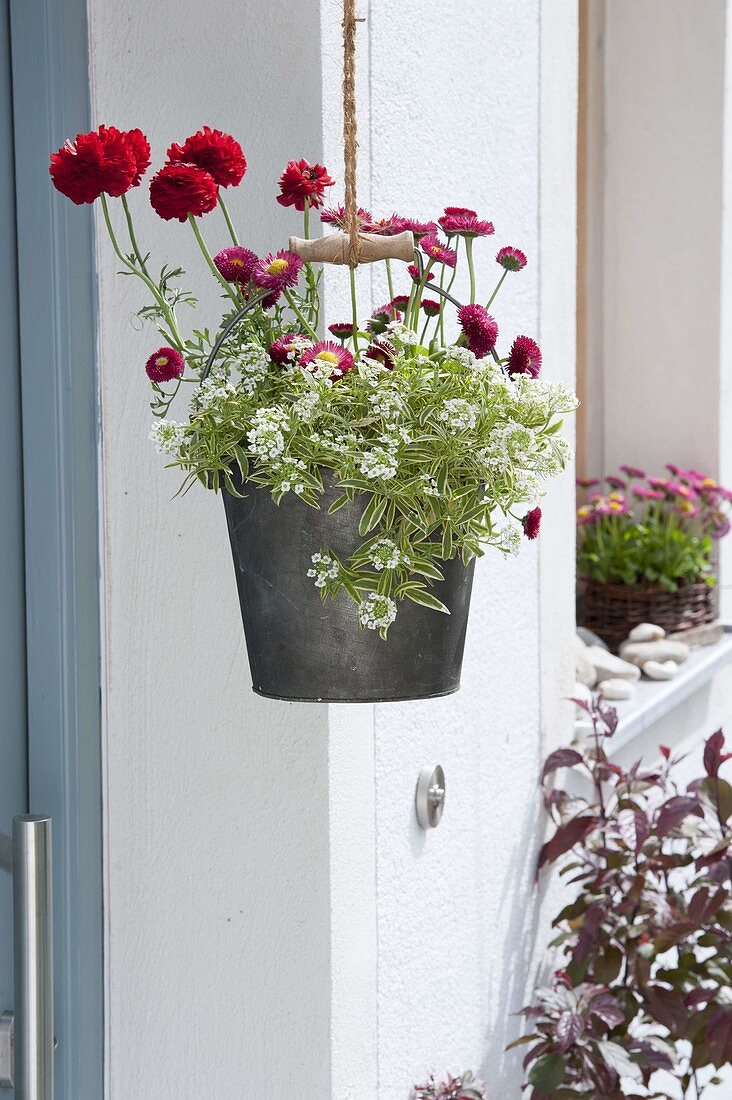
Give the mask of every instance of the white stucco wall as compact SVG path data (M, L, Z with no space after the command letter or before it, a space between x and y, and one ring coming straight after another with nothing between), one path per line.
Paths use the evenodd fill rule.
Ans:
M551 492L544 539L515 562L488 557L478 564L462 691L448 700L370 708L294 706L256 699L250 691L221 504L200 491L170 503L178 479L144 443L148 418L142 364L155 344L129 327L130 315L143 299L129 282L115 278L106 247L100 261L106 641L105 700L109 1096L290 1100L406 1100L411 1083L432 1069L484 1068L495 1100L518 1086L517 1059L502 1054L524 995L538 917L532 858L541 836L536 780L544 746L560 733L572 630L572 475ZM576 104L576 2L558 0L545 20L539 0L451 0L439 6L371 0L359 33L360 199L381 211L436 217L445 203L473 206L496 223L496 237L475 246L482 285L493 285L497 247L516 243L530 255L526 272L508 280L496 308L505 347L519 331L541 338L547 376L572 380L574 352L574 115ZM204 9L189 0L119 6L111 0L91 0L96 120L147 130L159 165L167 146L207 121L241 138L251 169L233 205L254 248L267 249L291 232L292 219L273 202L277 176L290 156L321 157L340 178L340 6L335 0L214 2ZM414 821L413 794L419 767L432 760L445 766L449 800L441 828L424 836ZM199 290L208 283L185 226L160 223L146 210L141 235L161 259L182 257ZM327 282L330 320L343 310L342 272ZM358 273L363 302L386 296L375 275ZM224 243L223 227L211 217L202 225L216 248Z

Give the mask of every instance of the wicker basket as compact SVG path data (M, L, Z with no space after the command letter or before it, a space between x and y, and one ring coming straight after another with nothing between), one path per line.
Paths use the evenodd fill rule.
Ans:
M628 636L631 630L641 622L649 622L664 628L668 634L713 621L716 616L713 587L703 582L688 584L672 592L651 584L628 585L617 583L601 583L582 577L580 584L578 612L578 622L599 635L612 649L616 649Z

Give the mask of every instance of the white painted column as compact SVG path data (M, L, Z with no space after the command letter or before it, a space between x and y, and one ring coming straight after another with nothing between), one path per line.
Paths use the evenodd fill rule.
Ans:
M116 265L100 229L100 339L104 528L106 839L108 1098L166 1100L325 1097L330 1095L331 917L330 826L330 802L328 716L325 708L263 701L252 694L221 500L199 489L172 501L180 480L146 440L150 418L143 362L161 342L152 331L142 335L130 322L145 298L134 281L114 276ZM94 115L99 122L143 129L152 139L154 168L163 162L167 146L206 123L232 132L241 140L251 167L229 204L250 245L260 252L279 246L298 223L275 202L278 175L291 157L322 159L320 13L318 0L237 0L177 0L121 5L112 0L91 0ZM205 293L204 316L216 320L216 290L185 224L161 222L149 209L146 185L131 196L143 246L152 250L155 267L170 259L186 267L186 285ZM216 211L201 223L213 251L227 243L224 222Z

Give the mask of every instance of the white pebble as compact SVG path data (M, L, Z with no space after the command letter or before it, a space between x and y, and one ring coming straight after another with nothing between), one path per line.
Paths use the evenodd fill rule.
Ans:
M661 662L652 660L646 662L642 667L643 673L652 680L669 680L675 677L679 671L679 665L672 660L668 660Z
M599 684L597 690L602 693L603 697L607 700L615 701L626 700L632 697L635 692L635 685L632 681L616 678L612 678L604 681Z
M665 637L665 631L660 627L650 623L641 623L631 630L627 640L634 642L642 642L658 640Z

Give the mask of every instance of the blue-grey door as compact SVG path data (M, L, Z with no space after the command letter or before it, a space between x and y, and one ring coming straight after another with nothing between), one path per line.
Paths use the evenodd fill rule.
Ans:
M89 54L86 0L0 0L0 549L0 831L8 832L13 815L26 811L52 815L54 875L55 1100L104 1100L103 1047L104 1026L100 729L101 713L99 586L99 522L97 500L98 405L95 356L94 253L91 211L74 207L53 190L48 175L49 151L89 128ZM10 885L0 873L0 1011L12 1007Z
M27 729L22 450L17 268L11 72L9 37L9 11L5 0L0 4L0 356L2 360L2 395L0 409L0 831L10 834L13 815L27 812ZM13 1007L12 906L12 885L8 875L0 874L0 1012Z

